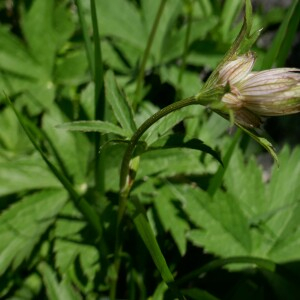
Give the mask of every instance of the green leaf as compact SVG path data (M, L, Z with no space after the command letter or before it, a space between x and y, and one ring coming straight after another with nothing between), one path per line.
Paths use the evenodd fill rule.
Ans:
M223 163L218 169L216 173L211 180L209 184L208 191L209 196L213 196L218 189L219 189L222 184L223 178L229 164L234 152L234 150L239 140L241 133L239 130L235 135L230 144L224 156Z
M60 183L53 175L49 170L42 160L38 156L32 155L34 156L26 156L25 158L21 158L15 159L11 161L4 161L0 162L0 195L2 196L11 194L19 192L45 188L60 188L62 187Z
M70 18L70 13L66 11L66 4L62 3L58 5L54 5L54 0L45 1L41 0L33 0L29 9L29 10L23 12L22 23L22 27L25 38L32 54L44 69L46 77L50 78L54 63L56 52L65 40L69 38L74 29L74 25Z
M279 165L279 160L273 146L270 141L269 141L265 138L261 136L257 133L250 130L242 126L238 125L238 126L252 138L257 142L270 153L276 163Z
M252 249L252 244L250 232L248 230L248 221L238 205L238 201L230 195L223 192L218 191L212 199L205 191L187 186L173 186L173 192L177 199L181 201L185 212L189 218L199 229L192 229L187 233L187 237L195 244L204 247L206 251L225 257L236 255L245 255L251 253Z
M209 154L217 160L222 164L222 162L219 153L217 152L207 145L202 141L198 139L189 139L185 141L185 136L180 134L173 134L166 137L160 139L150 146L149 150L163 149L176 148L184 148L202 151L203 152Z
M145 139L146 143L150 145L155 142L162 136L168 133L175 125L179 123L186 118L193 116L193 109L190 107L184 107L184 108L173 112L167 115L152 125L147 131L145 135Z
M143 154L143 157L140 162L140 166L137 174L138 178L142 179L146 176L151 176L168 177L175 176L178 174L192 175L201 174L214 171L215 169L205 165L200 159L200 153L186 149L165 149L163 150L159 150L147 152Z
M193 299L197 300L201 299L202 300L216 300L220 299L212 295L208 292L204 290L196 288L190 288L192 289L188 289L182 290L182 292L183 294L189 297L189 299Z
M164 227L165 231L170 231L173 238L180 252L182 257L186 252L187 243L185 235L188 229L189 229L189 225L185 219L181 215L180 217L180 212L176 206L176 204L173 199L174 195L168 186L165 186L159 190L154 199L154 204L159 216L160 220Z
M244 1L238 0L226 0L224 4L223 3L223 8L222 13L220 19L221 24L219 25L221 37L225 37L228 36L231 29L231 27L240 11L243 5Z
M94 132L99 132L104 134L113 133L121 136L125 136L126 138L126 131L120 127L112 123L103 121L99 121L95 120L97 121L76 121L62 124L57 126L57 128L72 131Z
M87 223L82 219L80 213L75 209L73 205L69 204L64 207L61 213L64 217L59 218L56 223L54 232L55 236L54 250L55 252L55 265L61 275L68 274L68 277L82 292L87 293L93 289L93 284L96 274L100 270L99 257L99 251L87 241L93 237L87 235L86 227ZM84 237L83 232L86 232Z
M48 114L45 114L42 120L42 124L43 130L55 149L55 150L60 158L59 161L61 169L66 169L68 176L72 176L75 184L83 184L86 180L86 174L88 169L89 159L89 148L91 145L86 135L79 133L75 133L57 129L55 125L62 123L66 120L64 116L58 107L54 107L48 111Z
M43 262L39 265L39 267L38 268L43 278L44 283L46 288L47 295L49 300L77 300L81 299L80 295L78 294L70 284L66 278L66 277L60 282L57 281L56 275L54 271L47 263Z
M4 211L0 217L0 237L1 241L0 250L0 274L3 274L10 265L14 271L23 262L30 257L35 246L39 243L42 236L55 221L58 214L67 200L67 195L65 191L61 190L44 190L44 191L25 197L20 201L14 204L5 211Z
M99 16L99 28L101 33L105 36L111 36L125 41L141 51L143 51L146 44L146 38L147 36L143 24L142 19L136 7L132 2L120 0L107 1L105 0L96 1L97 8L97 12Z
M62 57L57 60L55 66L55 72L54 74L55 82L59 84L70 85L78 85L86 82L88 78L86 74L87 66L86 56L83 50L75 51L68 53Z
M16 75L22 76L22 79L31 82L37 80L40 75L42 74L42 70L33 58L20 40L9 32L9 29L2 26L0 28L0 69ZM35 72L31 71L35 69Z
M299 259L299 252L297 251L300 241L300 229L298 220L300 216L300 203L298 197L300 190L297 179L300 174L300 165L298 161L300 153L300 149L296 148L292 153L286 148L278 155L281 162L280 169L274 164L272 173L268 175L271 171L265 170L267 178L271 176L270 183L263 185L262 180L262 173L258 170L257 165L254 161L250 161L247 165L243 161L243 156L237 151L234 156L235 158L229 166L225 180L226 189L239 200L239 206L248 220L249 227L247 231L251 234L252 244L256 246L252 249L252 255L260 257L266 257L278 263Z
M114 75L112 71L108 71L105 76L105 82L106 98L108 102L112 108L114 114L117 120L120 124L122 128L129 134L131 134L136 130L136 126L134 122L132 111L124 96L121 94L116 82Z
M264 69L268 69L275 66L278 67L283 67L286 60L290 52L290 51L300 19L300 13L299 15L300 7L300 0L294 0L286 14L275 37L273 42L267 54L265 55L262 67Z
M133 220L139 234L146 246L163 280L167 283L173 282L174 280L173 276L169 269L165 259L157 242L154 235L141 204L135 201L128 202L128 204L131 216Z

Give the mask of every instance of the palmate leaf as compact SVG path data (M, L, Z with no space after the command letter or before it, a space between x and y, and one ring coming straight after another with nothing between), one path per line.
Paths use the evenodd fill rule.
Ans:
M64 4L55 5L54 0L45 1L41 0L33 0L28 11L23 11L23 14L21 22L26 41L32 54L43 68L48 77L50 77L54 63L55 55L58 49L70 36L75 28L73 23L70 18L70 11L67 11Z
M185 149L164 149L162 150L150 151L143 154L138 171L137 175L137 179L143 179L143 177L153 175L161 177L170 177L175 176L179 174L190 175L194 174L195 175L199 174L208 173L215 171L215 165L211 164L207 165L201 161L199 152L193 150Z
M180 217L180 212L173 200L174 196L168 185L167 185L162 188L158 190L158 192L155 196L154 200L154 204L159 216L161 222L165 230L170 232L182 256L186 253L187 241L185 235L186 231L189 229L189 225L187 221L181 216Z
M214 253L220 256L245 255L251 252L252 246L250 232L248 232L248 223L246 218L242 212L234 198L223 192L217 192L213 198L203 191L197 188L192 188L188 186L173 186L174 194L182 203L183 209L190 219L200 229L193 229L187 233L187 237L195 244L204 247L206 251Z
M39 265L39 270L43 278L44 283L46 290L47 296L49 300L80 300L81 298L79 294L73 288L68 280L65 276L61 282L58 282L56 275L54 271L49 265L44 262Z
M246 256L266 258L277 263L281 263L299 259L300 255L298 250L300 243L300 203L299 198L300 188L298 182L300 171L299 157L300 149L296 148L292 153L286 148L280 153L281 167L274 166L270 182L265 185L262 180L262 173L254 160L250 160L248 164L245 164L242 154L236 150L224 177L226 192L218 190L212 198L202 190L185 186L173 185L174 197L182 202L183 209L189 218L198 228L188 232L187 237L195 244L204 248L205 250L221 257Z
M61 213L62 217L58 219L55 225L55 241L54 245L55 257L55 263L56 267L62 275L67 274L70 281L72 282L85 293L93 288L93 282L95 278L96 272L98 272L100 268L99 261L99 252L94 246L84 241L84 230L87 224L81 217L81 215L70 203L64 207Z
M3 274L10 265L14 270L30 256L34 247L35 247L40 240L41 237L56 219L56 217L67 200L67 193L60 189L56 190L46 190L31 195L24 198L4 211L0 217L0 237L1 241L0 248L0 274Z

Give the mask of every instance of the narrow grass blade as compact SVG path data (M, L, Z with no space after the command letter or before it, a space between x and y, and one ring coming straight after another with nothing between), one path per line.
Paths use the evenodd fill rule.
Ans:
M226 0L224 6L221 16L221 23L222 25L220 26L222 35L223 36L225 37L229 35L229 32L231 27L234 22L237 15L241 9L243 5L244 1L238 0Z
M263 269L267 270L271 272L275 272L276 270L276 264L273 262L269 260L255 257L247 256L240 256L242 257L236 256L238 257L233 257L221 259L218 259L208 263L202 267L193 271L190 273L179 279L175 281L177 285L177 286L183 284L201 276L201 275L213 270L223 267L230 264L248 264L255 265L260 268Z
M277 67L283 67L286 59L288 55L295 36L300 19L300 0L294 0L292 4L287 12L286 16L283 21L270 48L263 62L262 67L264 69L268 69L275 65Z
M166 283L170 283L174 281L173 276L167 265L166 261L162 253L152 230L141 205L141 204L136 201L131 201L127 204L131 206L130 207L132 218L135 224L140 236L144 242L155 264L163 279Z
M76 3L79 19L79 20L82 30L86 52L87 58L89 65L90 71L93 76L94 73L93 52L92 48L92 44L90 38L89 33L86 22L84 18L84 14L83 9L82 0L75 0L75 5Z

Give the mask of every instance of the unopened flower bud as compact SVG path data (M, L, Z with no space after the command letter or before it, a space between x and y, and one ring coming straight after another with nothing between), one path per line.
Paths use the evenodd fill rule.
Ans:
M235 118L235 122L247 127L260 127L260 116L277 116L291 114L300 112L300 70L292 68L282 68L266 70L258 72L251 72L255 61L255 56L250 52L226 63L222 67L219 72L219 79L218 84L229 87L229 92L222 97L222 101L228 108L233 110Z

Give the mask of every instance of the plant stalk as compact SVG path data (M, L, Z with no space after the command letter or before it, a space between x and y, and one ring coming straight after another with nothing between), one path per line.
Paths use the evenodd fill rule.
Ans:
M147 42L146 48L143 55L140 68L137 79L137 84L135 92L135 97L136 103L139 99L142 85L143 81L144 74L147 61L153 42L159 23L161 17L167 0L161 0L161 2L154 22Z

